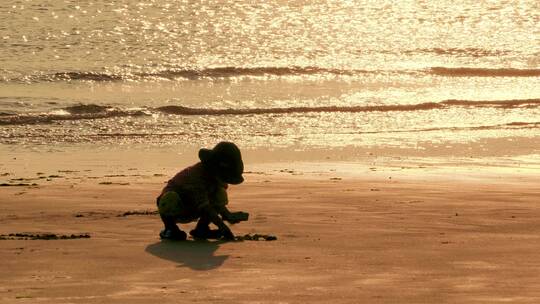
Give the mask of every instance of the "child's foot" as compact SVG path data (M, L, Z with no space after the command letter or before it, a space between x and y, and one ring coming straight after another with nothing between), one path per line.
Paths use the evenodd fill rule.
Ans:
M213 230L208 228L205 229L197 228L195 229L190 231L190 234L193 238L198 239L220 239L223 235L221 231L216 229L217 230Z
M187 235L185 232L178 229L179 230L164 229L159 234L161 239L173 240L182 241L187 239Z

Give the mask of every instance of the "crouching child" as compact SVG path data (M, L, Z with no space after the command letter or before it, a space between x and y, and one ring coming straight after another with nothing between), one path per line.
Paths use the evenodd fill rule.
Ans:
M234 224L248 219L249 214L244 212L230 212L227 207L228 202L227 189L229 184L237 185L243 182L243 163L240 151L234 143L228 142L221 142L212 149L200 149L199 154L200 162L177 173L173 178L169 180L157 199L158 210L165 227L160 233L161 239L182 240L187 240L187 234L178 227L176 223L188 223L197 221L196 228L190 231L190 235L196 239L219 239L234 240L234 235L224 221ZM219 229L209 229L212 222Z

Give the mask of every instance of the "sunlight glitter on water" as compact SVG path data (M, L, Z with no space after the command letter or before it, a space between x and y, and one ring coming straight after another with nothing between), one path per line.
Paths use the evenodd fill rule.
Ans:
M10 19L10 26L0 30L0 34L8 48L0 58L6 61L8 70L33 69L47 70L52 62L42 62L42 58L53 59L54 65L61 70L89 70L131 65L148 72L168 67L249 66L317 66L385 70L419 68L429 66L456 66L471 65L529 67L532 59L537 58L538 46L533 43L539 8L537 2L501 3L482 4L473 1L456 5L451 1L434 3L405 1L353 2L325 2L298 1L286 4L279 1L252 3L248 1L211 1L200 3L185 3L181 1L155 1L148 3L88 3L47 1L38 4L9 1L0 6L0 14ZM453 54L458 56L440 56L442 52Z
M0 4L0 18L11 21L0 29L0 144L69 144L91 142L112 143L147 143L153 145L205 144L225 137L251 145L360 146L380 145L414 146L417 141L463 142L502 137L523 136L535 139L540 135L539 103L540 91L540 45L538 35L540 4L536 1L461 2L363 1L269 1L258 3L237 0L196 2L164 0L122 3L116 2L43 1L39 3L7 0Z

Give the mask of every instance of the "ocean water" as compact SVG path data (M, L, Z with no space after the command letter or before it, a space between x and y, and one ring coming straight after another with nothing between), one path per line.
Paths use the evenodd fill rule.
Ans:
M232 140L244 147L361 147L380 146L413 148L422 143L469 143L492 139L527 138L532 143L526 151L539 154L540 140L540 1L395 1L179 1L173 0L135 1L43 1L3 0L0 4L0 145L13 148L67 147L76 146L144 145L152 147L209 146L220 140Z

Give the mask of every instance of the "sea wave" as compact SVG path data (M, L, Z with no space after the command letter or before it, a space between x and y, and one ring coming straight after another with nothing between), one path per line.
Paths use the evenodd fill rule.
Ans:
M0 116L0 125L27 125L52 123L58 121L86 120L132 116L141 116L150 115L146 111L140 110L125 110L108 106L92 105L78 105L57 110L47 113L30 113L6 115Z
M441 104L448 106L455 106L478 107L488 107L503 108L536 107L540 107L540 97L535 99L521 99L499 100L488 100L484 101L480 100L462 100L452 99L441 102Z
M495 100L491 101L471 100L456 100L452 99L439 102L429 102L413 104L372 105L362 106L339 106L297 107L251 108L197 108L181 106L144 107L136 109L123 109L107 105L83 104L56 109L48 113L0 113L0 125L19 125L51 123L57 121L98 119L132 116L168 115L199 116L240 115L286 114L336 112L352 113L373 112L391 112L424 111L439 109L445 109L453 107L482 108L500 108L504 109L515 108L535 108L540 107L540 99Z
M273 66L251 67L230 67L191 68L175 67L149 72L134 71L129 68L121 68L117 71L62 71L49 73L43 72L37 72L32 74L13 76L0 76L0 82L29 83L68 81L108 82L127 81L191 80L208 79L227 79L237 77L279 77L312 76L351 77L357 77L369 74L379 75L392 74L422 74L453 77L540 77L540 69L491 68L451 67L432 67L416 70L376 70L331 68L312 66L291 66L285 67Z
M422 53L430 53L438 55L463 57L467 56L479 58L485 57L502 56L507 56L512 54L512 51L508 50L487 49L481 48L421 48L403 52L407 54Z
M361 112L369 112L382 111L380 112L427 110L445 107L442 103L426 103L407 105L391 105L369 106L332 106L310 107L295 107L273 108L256 108L236 109L232 108L226 109L196 108L192 108L180 106L167 106L156 108L157 111L169 114L184 115L242 115L265 114L284 114L299 113L322 112L348 112L352 113Z
M536 77L540 76L540 69L527 69L505 68L480 68L458 67L453 68L445 67L433 67L429 69L431 74L442 76L455 77Z
M2 77L0 81L7 82L23 82L27 83L42 82L71 81L86 81L101 82L124 81L165 80L176 80L181 79L190 80L194 80L207 78L212 79L219 79L237 77L255 77L276 76L280 77L293 76L320 75L349 76L370 73L380 73L380 71L357 70L327 68L311 66L303 67L298 66L282 67L273 67L229 67L197 68L173 68L161 70L153 72L129 72L131 71L113 72L79 71L71 71L48 73L38 73L13 77Z
M372 106L331 106L309 107L260 108L253 108L237 109L231 108L225 109L203 108L195 108L180 106L166 106L155 108L157 111L168 114L185 115L239 115L262 114L279 114L298 113L321 112L348 112L352 113L363 112L384 112L411 111L428 110L446 108L453 106L470 107L518 108L519 107L536 107L540 106L540 99L505 100L485 101L459 100L452 99L439 102L430 102L415 104L374 105Z

